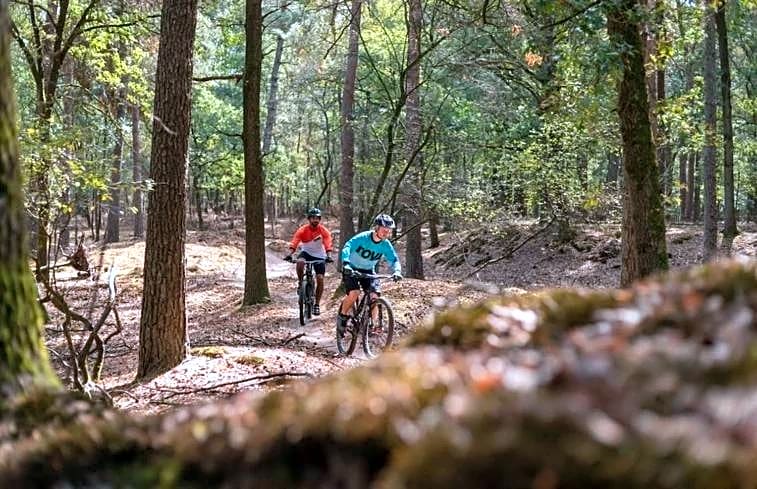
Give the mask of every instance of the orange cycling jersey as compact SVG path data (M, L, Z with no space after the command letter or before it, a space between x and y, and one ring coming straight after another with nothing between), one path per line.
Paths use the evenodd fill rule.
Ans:
M295 233L290 245L292 251L296 250L299 244L302 243L302 250L314 257L322 258L326 258L326 252L332 252L332 240L331 233L325 227L320 224L314 229L311 225L307 224L300 227Z

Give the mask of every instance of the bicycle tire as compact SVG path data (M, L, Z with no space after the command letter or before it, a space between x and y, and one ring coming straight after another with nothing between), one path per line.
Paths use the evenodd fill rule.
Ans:
M304 288L301 284L298 288L298 295L299 317L300 326L304 326L306 324L305 307L305 303Z
M371 311L364 312L364 323L362 326L362 343L363 349L367 357L374 358L387 349L392 345L394 330L394 324L393 311L390 304L386 299L379 297L372 304L371 308L379 308L374 322L372 318L373 315Z
M336 332L336 338L337 348L340 354L344 356L350 356L354 351L356 346L359 333L359 325L356 320L357 314L357 306L353 304L353 315L348 321L343 337L340 337L338 330Z
M309 320L312 318L312 314L313 306L315 302L314 293L312 283L308 282L306 285L305 296L306 297L305 302L305 318Z

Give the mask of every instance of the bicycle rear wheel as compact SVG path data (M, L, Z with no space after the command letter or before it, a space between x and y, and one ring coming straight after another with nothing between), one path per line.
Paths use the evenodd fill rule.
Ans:
M379 297L372 304L369 311L365 311L365 323L363 331L363 349L366 355L370 358L374 358L387 349L392 345L394 330L394 325L393 312L389 303L386 299Z
M356 305L353 305L352 311L353 315L347 320L347 324L343 336L339 335L338 327L336 333L336 341L338 350L341 355L348 356L354 352L357 342L358 335L360 330L359 325Z

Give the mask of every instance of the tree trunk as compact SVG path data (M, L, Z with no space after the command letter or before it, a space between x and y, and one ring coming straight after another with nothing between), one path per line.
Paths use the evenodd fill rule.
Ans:
M695 156L695 164L696 166L694 174L693 201L692 222L699 222L702 217L702 200L701 196L702 184L702 162L703 158L698 152Z
M696 189L698 182L698 153L693 150L689 152L688 158L687 187L686 186L687 193L687 202L686 206L687 210L686 219L692 223L695 219L695 208L699 205L698 201L695 197L696 193Z
M28 252L26 246L25 211L17 149L17 140L15 97L12 89L9 32L8 4L6 0L0 0L0 244L0 322L0 384L3 394L0 398L0 412L4 411L11 394L23 392L36 388L58 388L59 383L51 368L42 338L43 316L37 300L37 290L28 265Z
M688 194L687 187L687 163L688 155L686 151L681 151L679 158L679 218L681 221L685 221L688 212L687 203L687 198Z
M112 102L114 119L115 141L112 153L112 160L109 191L110 197L105 235L105 243L111 243L118 242L120 238L121 193L121 168L123 157L123 149L124 135L122 129L123 120L125 115L124 94L122 89L117 89L112 92L113 99Z
M406 107L406 157L410 166L410 179L405 187L408 204L407 225L412 228L407 234L406 259L405 275L412 278L424 279L422 252L422 237L420 224L423 220L422 199L422 185L423 161L421 149L422 119L420 101L420 62L422 22L423 14L421 0L408 0L408 16L407 21L408 37L407 64L405 90L407 94Z
M608 33L616 45L622 46L623 73L618 88L618 109L623 147L623 174L624 178L621 285L626 286L638 279L668 267L666 247L664 214L655 149L650 124L643 57L643 49L639 26L634 12L636 0L623 0L618 4L608 5Z
M263 139L262 154L267 155L270 151L273 129L276 120L278 81L284 40L283 36L278 34L275 54L272 67L269 84L266 120L264 128Z
M717 133L716 114L717 97L716 66L716 30L715 11L705 0L704 5L704 27L705 33L704 44L703 64L704 127L703 166L704 200L704 219L703 260L708 261L715 257L717 249L717 226L716 165L716 137Z
M262 52L262 9L261 0L246 0L245 30L246 34L246 46L243 94L243 135L245 170L245 282L243 305L249 305L268 302L270 298L266 274L264 206L263 201L264 189L260 123L260 95Z
M134 186L133 205L136 209L134 220L133 236L141 239L144 235L144 205L142 191L144 184L142 181L143 177L143 171L141 150L140 129L140 108L138 104L132 105L132 170Z
M429 212L429 237L430 239L429 248L437 248L440 244L438 231L439 221L438 211L432 208Z
M341 148L342 156L340 176L340 240L342 245L354 235L353 214L352 208L353 202L354 154L354 102L358 55L360 23L362 0L352 0L349 30L348 48L341 104Z
M721 97L723 124L723 164L724 208L724 242L731 243L738 233L736 221L734 177L734 148L732 118L731 91L731 78L729 54L728 39L725 10L727 2L723 1L718 7L716 13L716 24L718 39L721 79Z
M140 329L140 347L137 378L149 378L164 372L179 364L186 356L187 342L185 296L186 186L186 166L191 109L192 56L196 22L197 6L196 0L164 0L161 16L161 31L155 88L154 117L150 176L157 184L148 199L147 232L145 250L144 283Z

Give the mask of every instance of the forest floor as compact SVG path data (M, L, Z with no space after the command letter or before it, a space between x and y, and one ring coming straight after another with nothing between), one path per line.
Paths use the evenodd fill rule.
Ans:
M118 290L117 307L123 330L112 337L106 345L101 384L110 394L117 408L139 414L154 413L205 400L223 398L244 390L267 391L284 388L292 381L325 376L366 362L358 348L351 358L339 356L335 344L335 313L340 297L334 296L340 277L333 266L328 266L321 314L304 326L299 326L294 266L282 260L288 241L267 237L266 260L271 303L241 308L244 283L244 229L189 231L186 253L187 271L187 320L191 355L176 368L147 382L134 382L137 367L144 241L128 240L102 248L94 245L88 248L90 263L101 268L98 279L80 278L69 266L58 271L55 282L73 308L93 321L99 316L107 297L107 269L116 266ZM544 230L536 223L523 223L494 228L482 228L441 234L439 248L427 249L428 240L423 241L425 281L410 279L382 285L383 293L393 304L400 341L438 308L477 301L493 293L518 293L552 287L613 287L618 285L620 270L619 224L593 225L578 228L576 236L568 243L559 243L551 229ZM672 269L701 263L701 226L672 225L668 229L668 249ZM46 327L46 338L53 362L64 379L69 376L65 366L69 355L58 314L51 310L51 321ZM733 253L757 258L757 225L743 223L733 246ZM276 234L287 240L297 225L288 222ZM116 329L112 314L104 325L103 338ZM82 341L85 332L74 334L74 341ZM395 245L402 255L402 239Z

